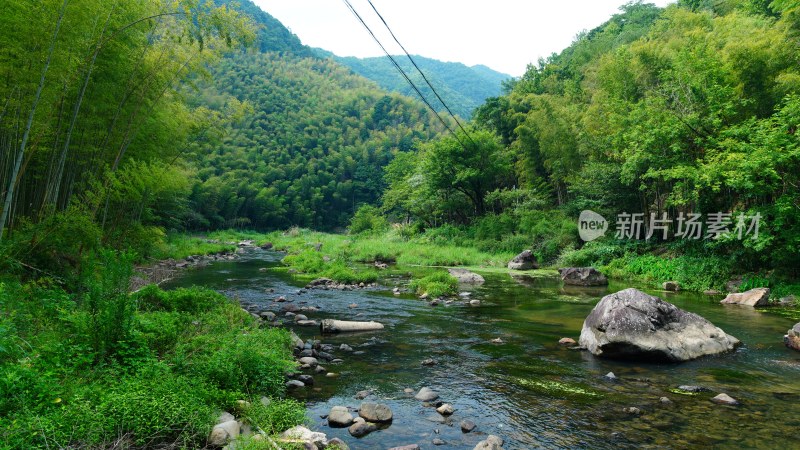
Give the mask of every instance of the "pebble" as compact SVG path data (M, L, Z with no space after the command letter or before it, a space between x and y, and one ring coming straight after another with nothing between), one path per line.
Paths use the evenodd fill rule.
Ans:
M563 337L565 338L562 338L557 342L561 345L576 345L577 343L574 339L567 337Z

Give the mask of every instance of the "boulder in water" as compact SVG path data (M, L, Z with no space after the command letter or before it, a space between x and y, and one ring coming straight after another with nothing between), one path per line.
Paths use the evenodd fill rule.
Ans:
M565 285L584 286L604 286L608 284L608 280L602 273L591 267L580 267L578 268L572 267L570 268L562 268L558 269L562 280Z
M481 284L485 282L485 280L482 276L472 272L465 269L452 268L448 270L449 274L455 278L461 283L470 284Z
M770 290L769 288L755 288L742 293L735 293L727 295L720 303L725 304L734 304L755 307L767 306L769 300Z
M603 297L585 320L579 341L580 346L599 356L624 359L678 362L691 360L703 356L721 353L733 350L741 342L699 315L684 311L663 300L632 288Z

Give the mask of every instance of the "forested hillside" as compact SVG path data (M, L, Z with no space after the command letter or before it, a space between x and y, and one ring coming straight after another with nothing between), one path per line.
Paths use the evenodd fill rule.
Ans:
M495 71L488 67L480 65L469 67L461 63L445 62L417 55L413 56L414 60L443 99L454 113L465 119L471 118L474 110L488 98L498 96L501 92L503 82L510 80L511 76ZM358 58L354 57L340 57L326 51L317 49L317 53L324 57L329 57L351 69L357 74L374 81L384 89L414 98L419 97L389 60L385 57ZM439 111L444 112L444 108L405 55L394 57L399 64L419 88L431 105Z
M449 223L470 228L446 233L452 239L464 237L510 250L531 241L541 259L577 264L603 264L628 254L629 259L667 243L672 258L657 258L629 270L674 272L697 254L696 280L748 270L794 274L800 265L800 144L796 129L800 118L800 39L798 1L728 1L720 2L682 1L663 10L648 4L629 4L608 22L578 37L570 47L530 68L506 95L490 99L475 113L473 137L478 145L463 137L465 148L448 137L425 146L419 154L394 161L387 172L391 185L384 198L384 209L396 218L411 217L428 227ZM652 213L660 219L665 212L673 221L668 238L615 240L613 226L607 238L574 252L579 245L574 221L581 209L593 209L612 221L622 212L643 214L645 231ZM725 228L734 231L740 214L747 218L747 229L755 216L761 217L759 236L707 236L705 227L699 239L678 238L674 218L692 213L702 214L703 222L716 212L729 213Z
M294 225L324 229L346 225L358 205L377 202L384 189L383 168L399 152L411 151L417 141L430 139L438 130L425 107L406 98L381 92L365 79L354 75L333 61L314 58L300 58L272 53L249 52L230 55L211 70L211 81L204 84L194 101L222 114L233 102L246 110L229 125L220 139L198 144L193 158L198 178L191 195L193 219L190 225L197 228L218 228L244 225L261 229L285 228Z

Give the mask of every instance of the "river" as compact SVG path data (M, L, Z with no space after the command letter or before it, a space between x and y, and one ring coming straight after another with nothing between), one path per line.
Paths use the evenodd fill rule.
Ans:
M471 449L489 433L503 437L506 449L557 448L748 448L781 449L800 448L800 354L784 347L781 336L794 324L788 318L743 307L719 305L719 299L692 293L670 293L641 288L704 317L745 343L736 352L680 364L647 364L605 360L557 344L560 337L578 338L584 318L602 296L632 285L613 282L606 288L564 288L557 278L512 277L504 273L485 273L485 285L462 289L483 303L478 307L468 307L461 302L433 307L409 294L394 296L390 289L408 282L397 274L381 280L382 289L352 291L316 290L297 295L302 284L283 271L258 269L280 267L281 253L252 249L237 260L195 269L166 284L165 288L199 285L278 311L281 305L272 301L281 294L299 305L318 306L321 311L307 314L310 319L376 320L385 324L386 330L367 334L319 336L319 329L290 326L303 339L315 338L336 346L335 356L346 361L337 365L323 364L339 377L315 376L315 385L290 394L307 403L312 428L344 440L352 449L386 449L397 445L418 444L423 448ZM345 429L329 428L322 417L335 405L357 408L361 402L353 397L356 392L369 389L375 392L366 400L389 404L395 416L391 426L355 440ZM404 392L405 388L417 389L429 386L457 411L447 419ZM710 398L723 391L741 402L738 407L712 404ZM675 391L678 385L700 385L712 391L689 396ZM473 433L462 433L459 423L468 418L478 425ZM337 350L342 342L355 348L354 354ZM623 412L627 406L640 408L640 415ZM438 361L433 367L420 365L428 357ZM439 448L431 444L436 437L447 443ZM609 371L617 376L616 381L604 377ZM670 398L670 404L661 403L660 397ZM499 336L504 344L489 342Z

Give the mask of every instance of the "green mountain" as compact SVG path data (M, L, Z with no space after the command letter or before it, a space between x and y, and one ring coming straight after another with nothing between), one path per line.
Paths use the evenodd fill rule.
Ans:
M503 82L513 78L509 75L501 73L482 65L469 67L461 63L445 62L421 56L413 56L414 60L440 95L455 114L467 119L471 117L474 110L488 98L500 95ZM321 49L314 49L319 56L331 58L348 67L354 72L375 82L384 89L415 98L419 97L386 57L358 58L354 57L340 57ZM395 57L398 63L420 89L432 106L438 111L444 112L444 108L405 55Z
M399 152L411 151L418 140L428 140L441 130L423 104L396 94L389 94L335 61L316 57L276 20L264 12L255 11L251 16L260 28L256 49L231 53L209 68L209 77L195 82L196 89L188 93L192 106L208 108L213 116L235 118L226 123L219 137L195 142L192 160L198 176L191 194L192 226L201 228L245 225L261 228L285 228L293 225L327 229L344 226L360 204L377 202L384 188L383 168ZM240 9L248 12L257 7L248 1L242 1Z

